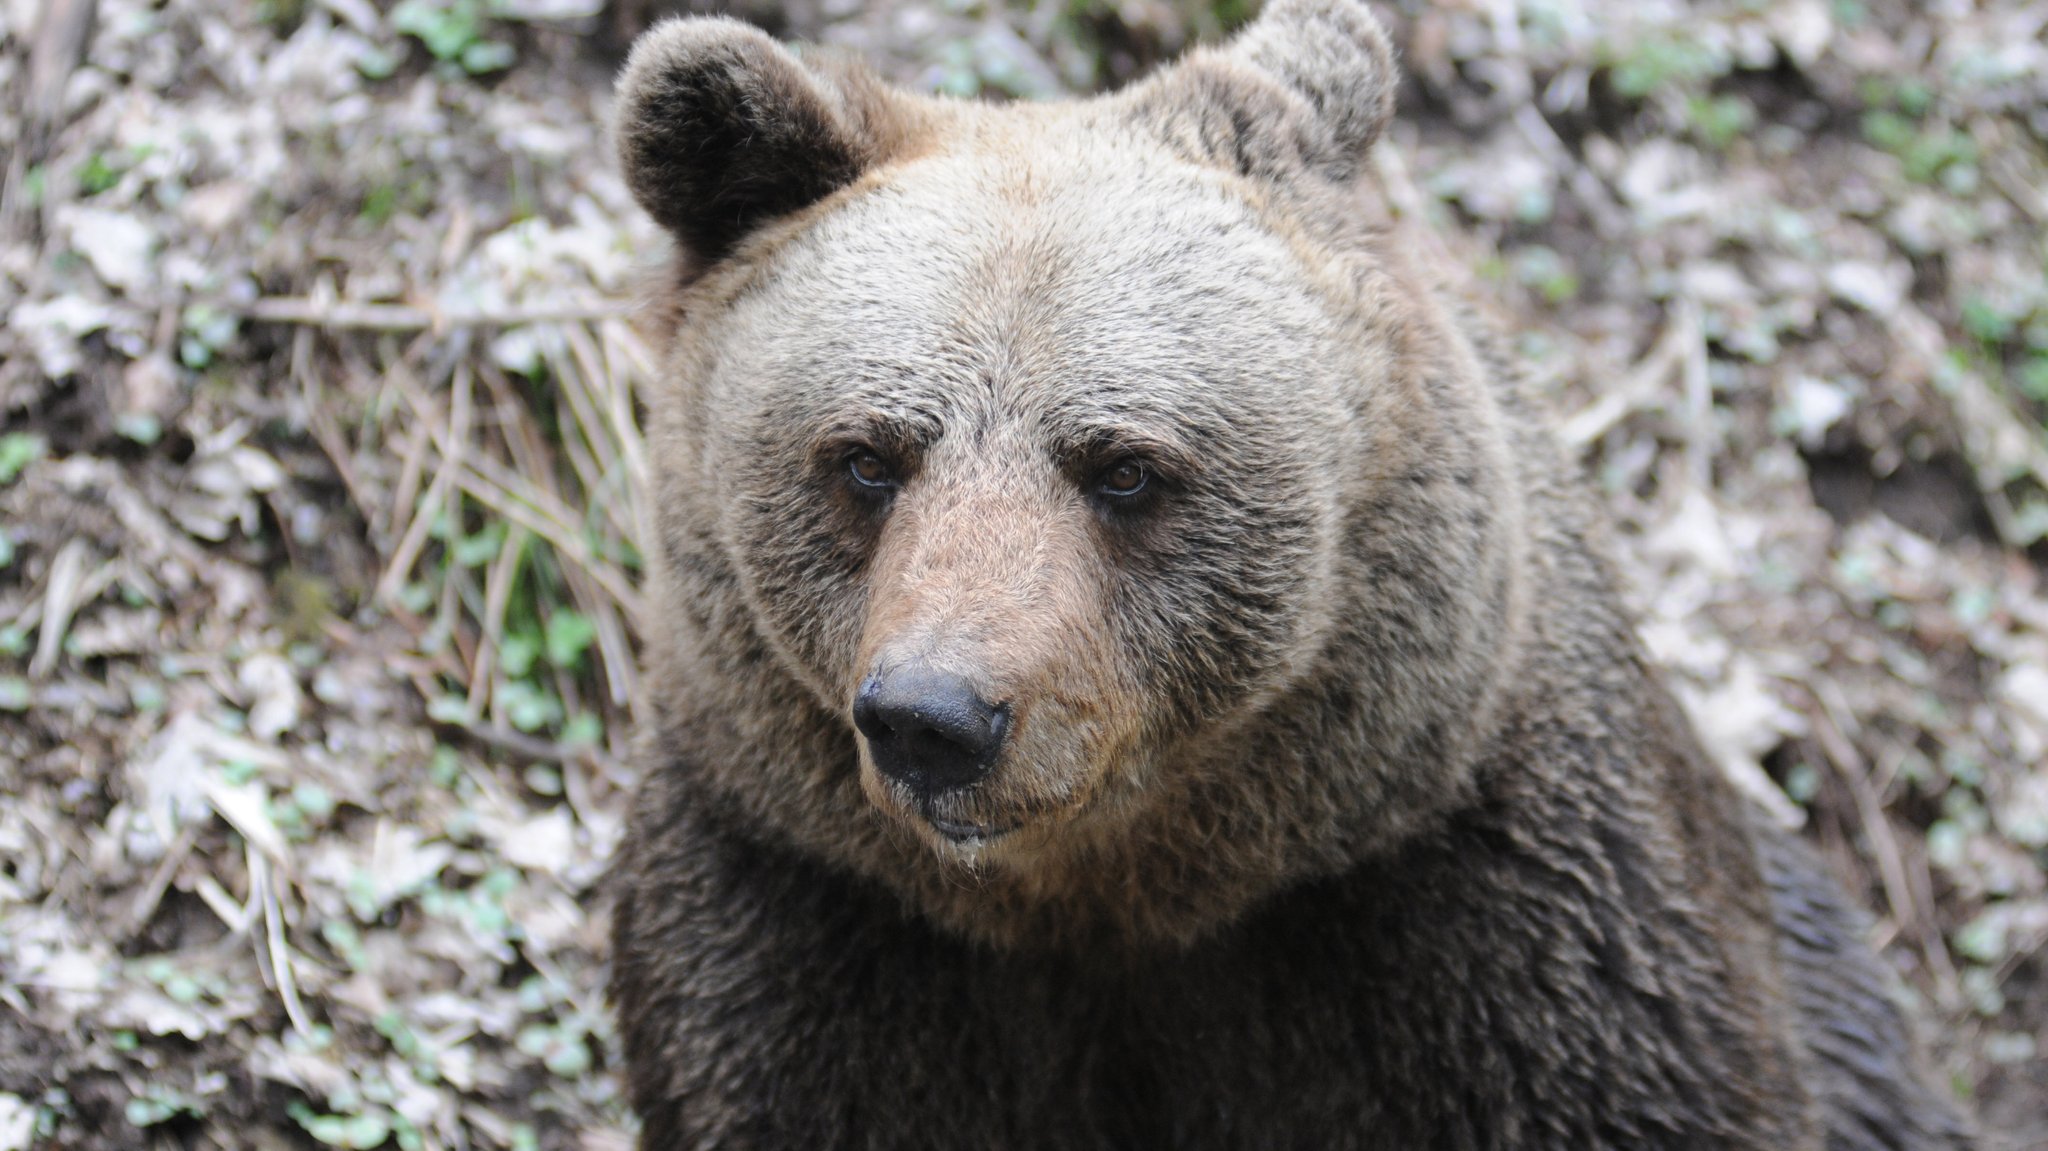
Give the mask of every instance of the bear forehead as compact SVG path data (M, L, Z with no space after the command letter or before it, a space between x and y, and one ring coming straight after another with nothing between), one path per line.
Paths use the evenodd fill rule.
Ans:
M1125 411L1151 408L1187 417L1228 398L1232 385L1291 380L1295 387L1259 396L1260 403L1285 402L1314 378L1317 353L1331 339L1329 313L1303 248L1274 226L1256 188L1135 144L1080 130L1068 141L1012 148L1015 136L1000 134L881 170L827 203L771 250L725 314L718 361L730 387L774 390L785 399L827 408L951 400L994 388L1009 402L1094 403Z

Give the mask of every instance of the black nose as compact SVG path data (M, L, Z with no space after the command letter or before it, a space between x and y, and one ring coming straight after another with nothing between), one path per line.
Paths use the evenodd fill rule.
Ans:
M877 768L886 775L905 784L922 798L972 785L986 776L995 764L1008 727L1008 708L987 703L967 680L957 675L914 664L870 677L859 690L853 708L854 723L866 740Z

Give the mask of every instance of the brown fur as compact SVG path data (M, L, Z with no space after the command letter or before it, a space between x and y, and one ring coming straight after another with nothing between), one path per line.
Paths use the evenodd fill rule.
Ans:
M680 245L667 390L652 400L659 514L644 781L618 871L616 993L646 1147L1949 1148L1963 1145L1954 1113L1920 1082L1876 963L1812 860L1752 817L1702 757L1618 612L1595 513L1505 355L1354 181L1388 114L1394 74L1384 35L1351 0L1281 0L1238 40L1102 101L995 108L909 97L842 65L808 64L730 21L672 22L642 40L621 81L620 148L631 188ZM875 768L848 718L863 678L908 663L943 668L1011 709L1010 739L986 781L924 802ZM1104 469L1134 458L1150 470L1140 497L1102 494ZM847 461L866 452L885 462L897 484L886 496L851 481ZM930 815L987 834L941 835Z

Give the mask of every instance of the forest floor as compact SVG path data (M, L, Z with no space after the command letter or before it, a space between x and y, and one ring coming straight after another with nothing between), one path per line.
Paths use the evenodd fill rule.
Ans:
M0 771L0 1148L627 1148L631 1139L604 1002L603 874L627 793L644 454L635 406L657 356L630 303L661 242L627 197L603 141L610 82L627 36L661 8L627 0L0 0ZM1924 1009L1941 1072L1980 1113L1991 1149L2048 1148L2048 435L2048 4L2018 0L1407 0L1384 8L1410 74L1378 175L1488 287L1613 513L1644 636L1724 768L1783 818L1802 825L1873 912L1875 938ZM737 0L740 15L861 54L905 84L969 95L1036 99L1114 84L1246 15L1242 3L1076 0L1032 6Z

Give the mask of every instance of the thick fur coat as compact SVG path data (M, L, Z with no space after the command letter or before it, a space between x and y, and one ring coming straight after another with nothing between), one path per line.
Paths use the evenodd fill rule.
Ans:
M1861 925L1807 851L1755 818L1710 765L1637 647L1603 555L1600 518L1509 360L1438 269L1409 254L1362 163L1390 113L1394 68L1382 30L1354 0L1279 0L1235 41L1098 101L999 108L909 96L839 61L803 59L729 20L673 21L641 40L621 80L617 142L631 188L680 250L665 291L675 337L652 409L658 514L642 787L617 872L615 999L647 1151L722 1148L1945 1149L1966 1146L1957 1114L1924 1080ZM942 788L881 758L860 702L907 669L962 686L1000 743L984 774Z

